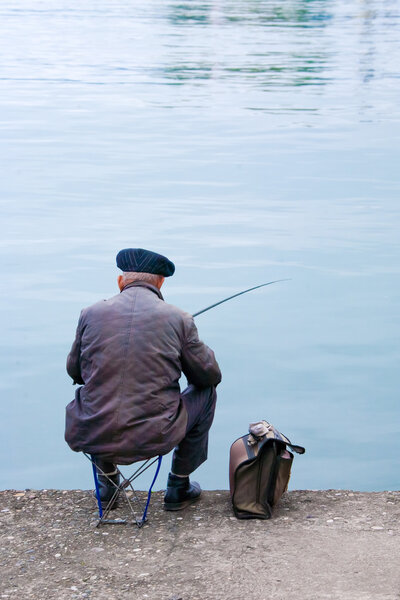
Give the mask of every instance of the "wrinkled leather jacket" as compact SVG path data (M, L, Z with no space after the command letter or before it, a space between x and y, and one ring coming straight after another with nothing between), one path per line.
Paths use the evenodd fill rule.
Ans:
M190 383L198 387L215 386L221 381L221 374L213 352L199 338L192 316L175 307L164 302L161 292L155 287L145 282L137 281L126 286L120 294L84 309L81 313L74 342L67 360L67 371L76 383L81 384L66 410L66 440L72 449L102 456L119 464L128 464L145 458L167 453L184 437L187 423L187 413L180 398L179 379L183 371Z

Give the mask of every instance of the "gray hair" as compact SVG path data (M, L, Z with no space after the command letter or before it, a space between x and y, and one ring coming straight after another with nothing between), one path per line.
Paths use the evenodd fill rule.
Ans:
M162 275L155 274L142 272L122 272L123 281L124 285L128 285L130 283L137 281L143 281L153 285L160 288L163 279Z

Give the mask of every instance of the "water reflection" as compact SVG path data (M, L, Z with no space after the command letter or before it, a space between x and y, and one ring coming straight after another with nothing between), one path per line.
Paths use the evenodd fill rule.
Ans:
M329 9L331 3L318 0L299 0L295 2L272 2L268 0L241 2L198 2L194 0L190 2L171 3L169 16L170 22L175 25L205 25L217 21L220 26L232 23L240 23L246 25L254 25L258 26L282 24L292 27L321 27L333 17Z
M366 6L362 12L361 23L361 32L360 39L362 43L362 47L360 53L360 75L364 84L366 84L375 76L375 62L374 60L376 51L374 38L375 36L375 21L377 17L377 13L373 8L372 3L367 0L362 3Z
M349 109L349 119L357 112L363 120L371 110L377 111L377 105L358 91L373 82L378 70L380 83L367 91L380 97L382 81L394 77L394 72L390 73L386 56L380 42L383 29L388 31L386 54L399 57L398 36L399 12L395 2L389 0L382 5L372 0L366 0L354 6L338 1L304 0L281 2L266 0L198 2L200 1L172 2L166 7L166 16L172 28L162 67L153 73L168 83L180 85L209 86L216 98L225 96L228 90L237 95L237 101L246 109L277 112L277 102L272 108L268 95L261 96L260 92L286 92L293 87L309 90L308 94L292 96L289 107L282 97L281 111L321 111L324 105L328 111L335 111L338 91L349 99L342 117ZM241 85L247 90L247 96L242 96ZM358 103L355 113L350 109ZM321 95L325 96L325 101L321 102Z
M188 2L172 4L170 8L169 19L173 25L197 25L195 24L204 25L210 23L210 18L213 8L213 3Z
M331 19L330 4L319 0L303 0L296 2L282 3L266 1L238 2L183 2L171 4L168 13L169 22L179 30L190 30L192 45L198 49L198 61L188 60L188 56L182 57L179 51L180 37L177 38L176 51L169 52L172 62L163 68L163 75L167 80L179 83L200 80L220 80L234 83L240 80L252 81L263 89L278 85L287 86L322 86L329 80L328 72L329 50L318 48L303 37L296 39L296 29L313 28L323 30Z

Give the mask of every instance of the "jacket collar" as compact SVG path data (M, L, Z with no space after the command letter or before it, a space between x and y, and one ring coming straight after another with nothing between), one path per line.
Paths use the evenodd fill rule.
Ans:
M138 280L130 283L125 286L121 292L121 293L128 289L128 288L137 287L144 287L155 293L161 300L164 300L160 290L155 286L147 282Z

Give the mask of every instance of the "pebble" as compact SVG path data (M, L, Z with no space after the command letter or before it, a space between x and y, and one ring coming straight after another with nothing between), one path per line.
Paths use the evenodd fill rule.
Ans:
M329 523L333 523L335 521L333 519L329 519L325 522Z
M141 573L137 576L140 577L145 577L149 576L149 573Z
M90 549L94 552L100 552L104 551L104 548L100 547L94 547Z
M54 556L57 558L61 557L61 554L59 553L55 554Z
M371 529L374 530L382 530L385 528L381 526L372 526Z

